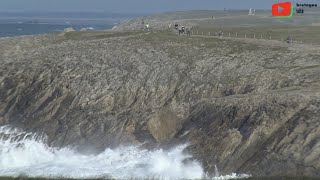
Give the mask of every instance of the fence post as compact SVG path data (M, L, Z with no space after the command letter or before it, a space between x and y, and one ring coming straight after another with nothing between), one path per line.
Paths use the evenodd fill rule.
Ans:
M238 34L236 31L236 36L237 38Z
M211 35L210 31L209 33L208 31L209 37Z
M247 37L245 33L245 39Z

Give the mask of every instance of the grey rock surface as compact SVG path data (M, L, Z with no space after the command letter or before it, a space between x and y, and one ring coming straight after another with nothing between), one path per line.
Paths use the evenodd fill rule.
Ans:
M287 47L283 44L270 44L246 42L240 40L191 37L178 37L169 33L123 33L111 32L69 32L62 36L56 35L29 36L4 39L0 39L0 125L10 124L34 132L43 132L48 135L48 145L59 147L74 145L82 152L96 152L107 147L115 147L121 144L138 144L147 142L147 148L170 147L180 143L191 143L186 150L202 163L206 171L214 173L215 164L224 175L234 172L263 176L278 175L320 176L320 66L319 62L320 52L318 48Z

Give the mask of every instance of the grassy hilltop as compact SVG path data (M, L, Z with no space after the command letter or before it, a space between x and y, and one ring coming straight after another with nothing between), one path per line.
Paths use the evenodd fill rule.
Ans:
M288 35L292 36L294 40L301 41L311 44L320 44L320 37L319 33L320 21L318 17L320 16L320 11L316 11L313 8L302 15L296 13L292 18L282 19L272 17L270 11L262 10L256 10L256 14L253 16L248 16L248 10L238 10L216 11L209 10L205 11L190 11L172 12L153 15L140 18L134 19L115 28L118 30L140 30L142 26L141 23L143 21L150 24L151 28L158 30L161 29L167 29L169 24L179 23L180 25L193 26L192 31L202 33L206 35L210 32L213 33L222 30L227 37L230 32L232 37L238 34L238 36L243 37L246 35L252 39L255 33L257 39L262 37L268 40L270 36L274 39L279 40L287 38Z

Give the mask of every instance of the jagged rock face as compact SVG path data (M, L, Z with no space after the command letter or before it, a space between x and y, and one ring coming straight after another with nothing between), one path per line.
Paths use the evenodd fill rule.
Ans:
M50 35L0 39L1 62L0 71L0 125L9 124L21 127L28 131L43 132L48 135L48 143L53 146L77 145L82 152L98 151L106 147L112 147L122 144L136 144L148 141L148 147L171 146L177 143L191 143L187 150L200 160L208 172L214 172L215 164L223 173L240 172L256 175L305 175L320 176L320 114L319 83L320 79L319 50L314 49L307 52L294 47L288 48L280 44L247 43L229 40L206 38L181 38L168 34L161 33L117 35L116 33L107 37L90 32L72 32L62 36Z

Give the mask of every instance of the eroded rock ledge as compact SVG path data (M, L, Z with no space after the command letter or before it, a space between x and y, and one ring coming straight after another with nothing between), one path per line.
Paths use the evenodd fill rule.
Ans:
M9 124L21 127L29 131L44 132L49 136L49 145L60 147L68 145L75 145L83 152L98 151L106 147L112 147L122 144L134 144L147 142L146 147L169 146L179 143L190 142L187 150L193 154L195 158L201 161L207 171L214 172L214 164L224 173L236 172L257 175L297 175L320 176L320 114L319 83L320 77L319 50L307 52L291 47L250 44L232 40L177 37L168 33L153 33L149 34L105 32L71 32L62 36L52 35L19 37L0 40L0 125Z

